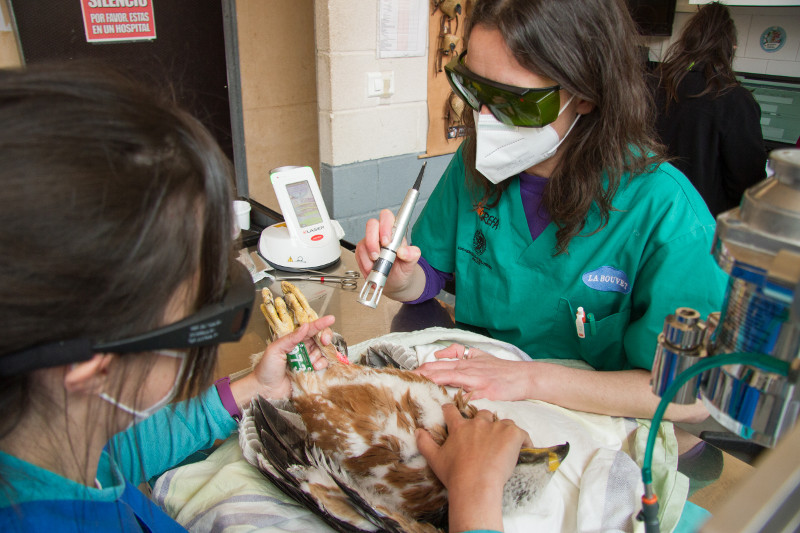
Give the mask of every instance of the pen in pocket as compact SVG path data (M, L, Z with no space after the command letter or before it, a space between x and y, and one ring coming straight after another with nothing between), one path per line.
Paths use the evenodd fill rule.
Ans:
M583 307L578 307L576 315L576 326L577 334L579 338L585 338L585 333L584 324L586 321L586 316Z

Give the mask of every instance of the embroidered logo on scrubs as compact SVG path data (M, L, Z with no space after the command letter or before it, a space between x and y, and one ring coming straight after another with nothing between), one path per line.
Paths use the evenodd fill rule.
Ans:
M499 225L499 221L498 217L494 216L490 212L485 206L485 202L483 201L479 203L474 205L473 209L477 213L479 220L489 227L493 229L498 229Z
M486 249L486 239L483 233L480 229L477 229L474 234L473 239L473 249L478 255L482 255Z
M473 235L471 246L472 246L472 251L463 246L458 246L457 251L467 253L471 260L478 265L482 267L486 267L491 270L494 268L479 257L484 254L487 248L487 240L486 236L483 232L484 227L478 227ZM493 229L497 229L499 225L499 219L495 216L491 215L485 207L483 202L473 205L474 210L478 216L479 220L488 227Z
M584 284L593 289L606 292L619 292L625 294L630 293L631 287L626 273L610 266L603 266L595 270L582 274L582 280Z

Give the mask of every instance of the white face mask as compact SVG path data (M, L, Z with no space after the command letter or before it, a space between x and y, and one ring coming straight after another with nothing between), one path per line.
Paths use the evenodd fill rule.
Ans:
M476 169L494 184L498 183L553 156L559 146L571 131L580 116L578 114L563 139L559 139L558 133L550 124L537 128L508 126L500 122L491 113L483 114L473 110L475 120L477 141L476 152ZM559 116L572 100L572 96L559 111Z
M133 419L126 429L131 427L134 422L138 422L147 418L165 406L174 399L177 392L178 381L183 371L186 360L186 354L182 352L164 350L152 352L158 355L177 358L181 359L181 363L172 386L165 396L154 404L142 410L138 410L125 404L103 392L98 394L100 398L108 402L124 412L134 415L134 421Z

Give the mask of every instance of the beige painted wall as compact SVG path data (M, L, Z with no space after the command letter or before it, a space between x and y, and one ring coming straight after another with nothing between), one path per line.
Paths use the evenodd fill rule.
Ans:
M319 180L320 173L316 75L316 53L314 35L314 0L236 0L239 46L247 168L250 197L275 210L279 209L268 174L275 167L289 165L310 166Z

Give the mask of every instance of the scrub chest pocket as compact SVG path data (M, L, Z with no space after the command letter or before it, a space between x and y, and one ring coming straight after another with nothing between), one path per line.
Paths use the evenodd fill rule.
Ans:
M624 334L628 326L630 315L630 309L604 316L588 315L584 327L584 338L579 337L576 322L576 314L579 306L567 299L562 297L559 302L556 320L558 333L572 340L569 345L574 347L574 354L597 370L618 370L629 366L626 359L623 347ZM592 314L592 309L583 308L587 315Z

